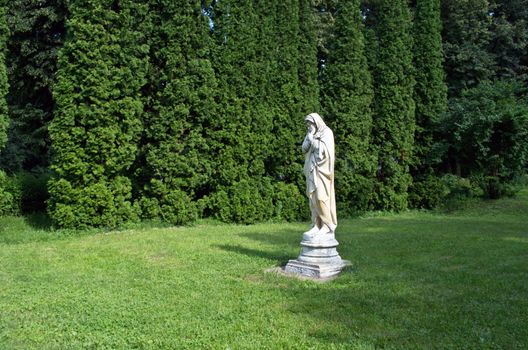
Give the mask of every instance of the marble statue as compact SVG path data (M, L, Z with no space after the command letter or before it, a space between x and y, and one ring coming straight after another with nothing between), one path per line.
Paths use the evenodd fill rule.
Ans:
M305 117L307 132L302 147L305 157L304 172L306 179L306 195L308 196L311 213L312 224L312 228L303 234L303 239L308 241L319 235L330 234L334 233L337 226L335 194L334 189L334 165L335 161L334 142L334 138L332 130L326 125L320 115L316 113L311 113Z
M318 279L328 279L337 276L350 262L342 259L337 251L338 242L335 238L335 231L337 226L334 184L334 169L335 157L333 132L324 122L320 115L316 113L312 113L303 118L308 130L301 148L305 155L304 173L306 177L306 193L308 197L311 212L312 226L308 231L303 233L303 238L301 242L301 252L297 259L289 260L284 269L285 273L297 276Z

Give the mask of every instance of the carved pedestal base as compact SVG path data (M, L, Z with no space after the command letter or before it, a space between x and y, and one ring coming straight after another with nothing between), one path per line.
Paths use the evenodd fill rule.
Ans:
M315 235L312 239L301 241L302 252L296 260L290 260L283 270L287 273L295 274L307 277L319 279L326 279L338 275L345 266L350 265L348 261L341 259L336 248L339 244L335 238L334 234Z

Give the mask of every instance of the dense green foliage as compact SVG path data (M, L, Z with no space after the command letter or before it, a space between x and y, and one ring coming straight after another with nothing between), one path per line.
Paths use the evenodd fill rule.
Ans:
M6 13L5 0L0 3L0 151L3 149L7 140L7 130L9 123L9 119L7 111L7 105L5 97L8 89L8 84L5 60L6 44L9 32L7 27L6 18ZM4 215L17 213L14 198L9 188L9 180L4 172L0 167L0 216Z
M494 62L493 55L488 49L492 35L490 28L492 23L491 8L488 0L441 0L443 23L443 36L445 56L445 68L450 96L458 96L464 89L474 87L480 82L492 77Z
M443 35L446 62L445 66L450 97L450 109L448 114L441 117L437 126L433 128L436 133L436 158L442 162L437 171L462 177L481 189L486 196L495 197L514 193L511 184L520 172L526 172L526 161L522 155L524 132L527 122L523 114L527 93L525 88L521 88L526 82L528 67L527 55L528 51L528 13L525 1L494 1L479 0L475 1L442 1ZM522 156L518 161L510 162L509 154Z
M50 141L47 128L53 116L54 101L52 95L52 89L55 79L58 52L62 45L65 31L64 26L66 11L64 1L46 0L41 1L25 0L9 0L8 5L8 22L11 33L8 42L7 62L9 75L10 87L8 98L10 119L9 142L6 148L0 155L0 166L10 173L14 173L23 170L44 172L49 165L49 153Z
M205 216L231 222L250 223L268 220L299 220L307 217L300 145L305 131L303 116L318 111L334 131L336 144L336 185L339 216L370 209L399 210L409 207L430 208L449 200L451 192L495 197L513 193L511 185L527 169L523 143L526 127L524 115L528 66L528 9L524 0L403 1L373 0L198 0L182 3L167 1L96 0L90 1L8 0L3 8L8 25L1 24L0 37L7 58L0 63L0 96L7 94L7 103L0 97L0 146L1 192L5 203L3 213L27 213L47 208L57 227L116 226L142 218L184 224Z
M0 182L1 212L15 214L44 210L47 197L46 182L48 178L49 154L49 139L46 127L52 118L53 101L51 91L55 75L57 52L61 46L64 32L64 20L65 10L63 1L48 1L13 0L4 2L6 6L2 10L2 34L2 62L0 78L4 97L7 94L7 103L9 107L9 118L7 114L7 105L2 105L2 116L0 116L0 125L9 120L8 141L4 149L0 149L0 166L6 173L1 176ZM5 77L4 58L4 51L8 75ZM4 21L7 16L8 36ZM9 78L9 92L7 93L7 80Z
M450 349L525 349L528 342L528 298L528 266L526 262L528 193L526 189L517 197L479 203L449 215L438 212L413 211L400 214L373 214L350 220L340 220L339 254L355 264L329 284L288 278L263 271L297 256L299 235L306 224L210 225L201 223L195 227L169 228L143 226L109 234L103 230L84 233L66 230L48 231L41 217L17 218L0 218L0 311L0 349L83 348L142 349L427 349L436 347Z
M373 96L372 83L365 54L364 30L360 10L359 1L347 1L335 9L335 27L334 32L335 38L328 47L329 51L321 77L321 101L323 114L334 131L337 142L336 152L338 156L336 160L336 173L337 201L342 212L367 210L374 186L374 178L376 163L376 158L370 151L371 143L370 137L372 126L372 118L371 105Z
M19 196L20 190L15 184L12 178L7 176L4 171L0 170L0 216L7 215L20 215Z
M46 209L44 205L48 198L47 186L48 176L41 174L34 174L23 172L8 176L6 173L0 170L0 215L18 215L38 212L42 212Z
M434 173L433 166L439 161L434 151L434 130L440 118L447 109L447 88L443 66L443 53L441 31L440 0L419 0L416 5L413 32L414 43L413 48L415 75L415 85L414 92L416 127L414 142L414 158L410 168L413 178L409 199L411 206L431 208L437 205L439 196L437 184L438 180Z
M258 182L265 174L265 161L267 148L262 145L271 145L270 134L272 123L272 116L266 112L265 103L262 99L265 94L267 73L260 55L266 56L266 42L262 42L263 48L259 44L259 31L271 30L265 21L262 26L254 26L260 20L255 8L259 3L247 0L245 1L219 1L214 9L215 25L213 36L216 45L213 54L213 62L218 81L218 101L215 119L211 132L214 141L212 145L214 157L213 162L214 174L211 185L213 189L207 203L206 212L214 216L229 220L236 218L235 205L231 206L228 202L232 199L234 203L244 203L249 206L262 207L261 196L256 196L255 201L242 199L247 196L245 179L252 178ZM247 211L257 212L253 207ZM273 4L269 10L273 14Z
M218 100L215 120L210 131L213 139L210 145L212 149L214 175L211 182L212 193L204 202L204 213L226 220L246 223L264 220L274 217L296 219L304 217L306 211L302 205L300 169L302 160L298 145L303 136L302 119L308 108L312 108L317 98L315 65L316 61L315 40L303 32L301 28L311 26L310 18L302 19L307 9L299 6L298 1L255 1L239 2L221 1L214 8L215 26L213 36L215 40L214 66L218 81ZM268 206L282 208L277 212ZM258 21L261 25L255 26Z
M152 21L152 32L149 36L150 48L150 62L146 92L146 112L144 116L144 136L141 142L141 155L136 161L140 199L143 217L152 219L159 218L174 224L182 224L193 220L198 216L196 200L204 196L212 176L210 128L215 122L215 96L216 80L210 58L210 40L205 17L200 15L201 8L199 3L183 5L170 1L160 1L148 11Z
M299 81L301 94L299 103L301 104L301 114L308 114L320 108L319 95L320 88L318 82L318 37L317 33L319 29L317 18L314 13L313 0L299 0L299 33L300 37L298 65L299 65Z
M493 10L494 20L491 28L492 32L492 37L490 51L495 55L495 75L501 78L505 78L509 79L516 78L528 82L528 3L524 0L508 0L506 1L494 1L492 6Z
M8 90L8 83L5 58L6 52L6 43L8 39L9 33L6 21L6 11L5 0L0 2L0 150L2 150L7 140L7 128L9 124L8 110L6 101L6 97Z
M374 111L372 141L378 159L377 174L373 202L374 208L388 210L401 210L407 207L408 188L411 182L409 167L412 162L415 125L415 106L413 98L414 78L413 72L411 22L410 11L405 0L394 1L382 0L375 5L376 21L375 33L377 41L377 50L375 54L375 63L373 71L374 91Z
M142 3L125 2L118 4L111 1L100 0L88 4L72 2L69 8L70 16L67 22L68 36L59 56L57 80L54 90L56 105L55 115L49 129L53 147L52 169L54 174L49 186L50 194L49 213L58 225L66 227L111 226L137 218L137 211L131 203L131 183L128 173L137 153L137 142L140 136L143 105L140 95L140 89L145 83L148 47L145 43L144 33L138 23L148 10Z
M458 155L458 172L464 177L469 177L474 179L489 197L496 198L509 193L508 184L520 176L525 172L528 159L528 102L525 97L519 97L524 92L525 87L515 83L499 81L495 83L483 83L476 87L465 91L461 97L451 100L449 112L442 121L443 133L446 137L444 148L448 149L449 153Z

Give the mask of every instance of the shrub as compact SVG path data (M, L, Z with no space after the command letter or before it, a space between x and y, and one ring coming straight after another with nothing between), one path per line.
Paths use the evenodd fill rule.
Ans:
M9 35L9 30L6 21L6 9L5 2L1 2L0 5L0 149L2 149L7 141L7 128L9 123L8 108L6 100L6 96L8 91L8 82L6 65L5 60L6 43Z
M250 224L273 219L277 219L291 221L308 218L308 204L304 196L295 185L282 182L273 183L270 178L259 178L261 179L242 180L229 187L217 191L211 196L207 198L204 211L204 215L210 215L224 222L234 222L244 224Z
M140 146L140 152L144 158L137 160L134 166L137 170L137 190L143 218L160 220L179 225L194 221L199 215L200 211L195 200L207 194L212 180L213 143L208 134L213 131L208 128L216 118L215 107L216 79L210 58L211 38L210 31L205 18L201 13L200 1L183 3L170 0L150 2L149 16L152 22L152 30L148 37L151 45L149 69L145 91L149 91L149 95L145 100L145 112L143 116L144 131Z
M130 180L124 177L115 177L112 182L100 181L96 183L80 188L75 187L65 179L55 179L49 183L49 189L54 195L50 200L50 205L49 210L52 217L59 226L67 228L77 228L82 229L90 227L107 227L112 228L127 222L134 222L139 220L139 206L130 204L131 188Z
M446 194L446 186L441 179L432 175L430 175L421 181L416 181L412 183L409 192L409 203L411 207L416 208L431 209L436 207L442 203Z
M7 215L19 215L21 211L21 190L18 182L13 178L7 176L4 172L0 170L0 216Z
M183 191L170 187L165 183L159 180L153 179L150 184L148 191L152 197L144 197L140 199L139 204L141 208L142 217L148 219L160 219L171 224L180 225L188 223L197 219L198 215L198 208L196 202L193 202L189 196Z
M413 64L411 28L411 15L407 1L382 0L376 2L376 22L377 50L373 72L373 78L374 88L372 144L377 154L377 181L374 187L376 193L372 197L372 204L376 209L387 210L402 210L408 207L408 188L412 181L409 168L413 161L413 149L415 125L415 107L413 98L414 90Z
M515 180L502 180L496 176L474 176L473 180L482 190L485 197L489 199L497 199L506 196L513 196L519 189L519 187L515 185Z
M354 170L350 168L344 168L342 172L336 172L335 185L336 196L338 216L349 216L369 209L369 203L372 199L372 194L374 190L374 182L372 178L360 174L354 173ZM350 173L343 177L345 170ZM336 166L338 161L337 159Z
M216 213L218 213L218 218L224 221L249 224L270 219L273 214L272 187L269 179L258 179L262 181L252 179L250 180L242 180L234 184L227 189L219 191L215 198Z
M482 197L484 193L480 186L476 183L467 178L463 178L452 174L447 174L440 178L440 182L443 190L440 205L446 209L456 209L462 206L466 202L478 197Z
M321 73L321 104L324 112L323 117L332 128L335 136L336 148L335 176L336 180L336 198L340 212L349 213L368 209L376 166L376 157L370 153L370 140L372 125L372 111L371 106L373 95L371 74L368 69L368 63L364 52L365 42L363 34L364 30L359 0L344 2L338 6L335 15L335 39L331 44L329 54Z
M272 195L274 211L273 217L279 219L289 221L295 221L301 219L305 219L309 218L308 202L305 195L300 192L298 187L292 184L287 184L283 182L279 182L274 185L273 196Z
M525 172L528 159L528 105L526 98L522 98L522 85L515 82L505 81L486 82L464 92L460 98L451 99L449 112L441 123L444 140L444 146L449 155L449 162L453 163L463 177L472 178L485 192L486 197L497 198L510 192L511 188L508 184Z

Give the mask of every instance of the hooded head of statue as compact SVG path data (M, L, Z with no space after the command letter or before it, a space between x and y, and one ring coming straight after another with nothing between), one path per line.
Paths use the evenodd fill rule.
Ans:
M316 129L316 136L322 134L327 127L321 116L317 113L310 113L304 118L305 122L309 122L314 124Z

